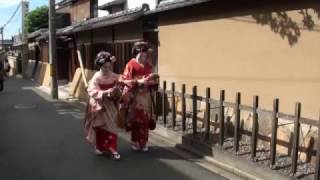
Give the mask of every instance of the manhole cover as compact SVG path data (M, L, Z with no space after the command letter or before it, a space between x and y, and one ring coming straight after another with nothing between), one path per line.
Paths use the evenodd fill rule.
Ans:
M32 109L36 107L36 105L32 104L15 104L14 107L16 109Z

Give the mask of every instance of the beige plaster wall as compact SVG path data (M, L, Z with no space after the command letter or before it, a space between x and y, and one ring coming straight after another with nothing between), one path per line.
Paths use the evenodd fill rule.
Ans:
M271 30L270 24L262 25L257 22L252 15L238 16L225 18L209 19L204 19L193 17L193 21L185 22L173 23L169 16L160 17L159 34L160 45L159 48L159 71L162 80L167 80L168 83L177 82L176 89L180 89L180 83L187 83L187 90L191 93L191 86L198 85L200 93L204 95L206 87L211 87L213 96L219 98L219 90L225 89L227 101L235 101L236 92L242 92L242 102L251 106L254 95L260 95L260 105L265 108L272 109L272 102L274 98L280 97L280 111L293 114L295 102L300 101L302 104L302 115L306 117L317 119L319 118L320 103L320 53L319 49L320 45L320 20L311 8L308 11L316 25L310 30L303 26L302 21L302 15L297 11L287 11L286 13L291 20L297 23L300 34L297 39L297 42L290 44L287 36L281 37L281 35ZM280 19L274 12L271 16ZM294 35L293 28L287 30ZM169 83L166 87L170 87Z

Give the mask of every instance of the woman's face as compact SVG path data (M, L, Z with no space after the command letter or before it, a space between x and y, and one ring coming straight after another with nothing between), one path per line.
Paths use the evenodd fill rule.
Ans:
M148 49L147 54L147 58L148 60L152 60L153 50L152 49Z
M112 71L112 65L114 65L110 62L108 62L104 63L101 67L101 70L104 74Z
M146 62L147 58L147 52L142 52L138 54L137 57L138 61L142 63Z

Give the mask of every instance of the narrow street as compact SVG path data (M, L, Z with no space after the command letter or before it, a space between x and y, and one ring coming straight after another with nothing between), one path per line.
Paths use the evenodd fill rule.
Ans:
M27 80L11 78L5 82L5 90L0 95L0 179L5 180L63 180L67 179L88 180L110 179L115 180L128 179L165 180L172 179L176 180L180 179L189 180L193 179L206 180L220 180L226 179L209 171L162 148L151 145L150 152L145 153L139 152L133 152L129 147L127 142L121 139L119 143L119 151L122 156L121 161L117 162L113 161L107 156L96 156L93 152L91 147L85 141L82 127L84 112L83 114L84 107L77 104L51 100L49 95L39 90L33 82Z

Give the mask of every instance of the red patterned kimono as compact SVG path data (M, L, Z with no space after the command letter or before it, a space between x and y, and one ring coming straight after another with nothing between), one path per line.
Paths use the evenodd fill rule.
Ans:
M117 151L117 135L118 129L116 124L116 120L118 115L118 108L117 104L111 99L104 97L103 92L106 91L111 91L115 84L118 80L118 75L113 73L109 76L104 76L99 70L93 77L89 83L88 89L88 93L90 97L89 101L87 105L86 115L85 122L85 127L86 137L87 141L95 145L96 150L103 152L113 152Z
M153 116L152 111L152 104L150 91L148 85L140 86L136 85L132 87L126 87L124 90L124 96L128 96L123 99L129 99L126 105L128 105L127 126L127 130L131 130L131 141L137 145L141 148L145 147L148 140L149 130L149 122ZM152 71L152 67L149 63L143 66L138 63L136 59L131 59L127 64L122 77L124 81L125 80L141 79L142 77L146 77L150 75Z

